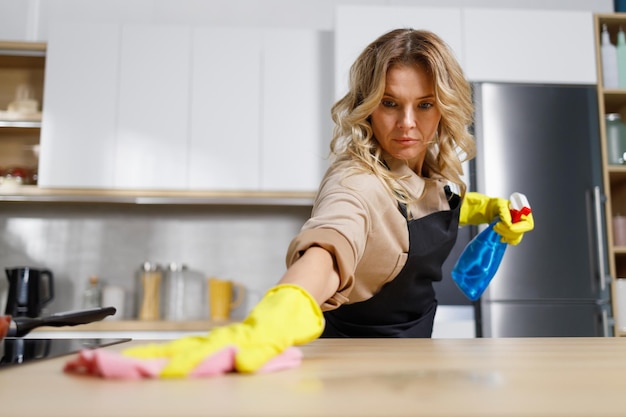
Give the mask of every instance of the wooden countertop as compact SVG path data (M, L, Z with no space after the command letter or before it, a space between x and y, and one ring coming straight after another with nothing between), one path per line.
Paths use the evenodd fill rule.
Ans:
M67 357L0 370L0 414L13 417L28 416L176 416L314 416L318 417L339 416L499 416L626 416L626 338L539 338L487 339L387 339L317 340L302 348L306 357L300 368L264 375L247 375L233 374L207 379L118 381L63 374L62 369ZM106 348L119 350L131 345L127 343Z
M235 322L235 319L231 319L219 321L209 320L183 321L147 320L108 320L107 319L74 326L68 326L54 327L44 326L33 329L30 333L35 338L38 332L57 332L61 333L74 332L91 332L112 331L125 332L148 331L192 331L196 332L207 331L216 327Z

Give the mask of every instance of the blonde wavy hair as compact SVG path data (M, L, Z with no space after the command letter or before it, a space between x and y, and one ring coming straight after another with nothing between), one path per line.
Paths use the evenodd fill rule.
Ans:
M398 201L409 204L413 199L382 162L383 150L374 137L369 117L379 105L384 94L387 70L393 65L418 65L432 75L436 105L442 114L435 139L429 146L421 174L426 177L442 177L458 187L462 197L466 191L466 185L461 178L463 172L461 163L475 156L475 140L468 130L472 122L473 108L470 86L458 62L445 42L432 32L412 29L395 29L381 36L364 49L350 69L348 93L334 104L331 110L332 119L335 123L332 140L330 144L331 154L336 160L355 159L361 163L359 170L373 173L380 177L388 190Z

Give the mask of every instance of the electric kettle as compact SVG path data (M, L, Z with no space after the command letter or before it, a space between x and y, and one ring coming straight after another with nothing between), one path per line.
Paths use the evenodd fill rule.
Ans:
M7 278L9 283L5 314L15 317L23 316L30 317L40 317L43 308L54 298L54 280L53 273L47 269L40 269L28 267L5 268Z

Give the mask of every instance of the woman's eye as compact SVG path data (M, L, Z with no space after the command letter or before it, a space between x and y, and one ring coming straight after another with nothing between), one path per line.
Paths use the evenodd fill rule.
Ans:
M386 100L384 98L381 102L381 104L385 107L395 107L396 105L396 103L390 100Z
M419 104L418 107L422 109L429 109L433 107L433 103L428 102L424 102Z

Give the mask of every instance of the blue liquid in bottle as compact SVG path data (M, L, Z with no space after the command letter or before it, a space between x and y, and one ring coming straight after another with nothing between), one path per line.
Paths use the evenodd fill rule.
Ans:
M502 237L492 229L499 220L497 218L484 230L470 241L460 256L451 273L452 277L459 288L470 300L474 301L478 300L489 284L498 269L507 247L507 243L501 241Z

